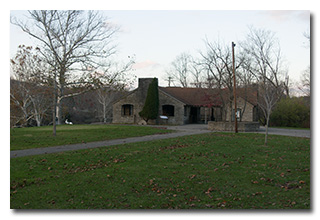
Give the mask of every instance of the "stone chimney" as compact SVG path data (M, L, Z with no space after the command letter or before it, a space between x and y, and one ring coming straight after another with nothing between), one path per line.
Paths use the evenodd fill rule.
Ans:
M139 90L143 90L147 92L149 86L153 79L154 78L139 78L138 87Z
M138 87L137 91L138 95L141 99L141 103L143 103L143 105L146 98L148 90L150 84L154 78L139 78L138 83ZM157 81L159 80L156 77Z

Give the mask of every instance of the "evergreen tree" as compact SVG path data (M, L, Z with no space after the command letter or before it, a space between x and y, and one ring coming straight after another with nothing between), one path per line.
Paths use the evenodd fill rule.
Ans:
M148 88L147 96L145 102L144 106L141 112L139 112L140 117L142 117L147 123L149 119L157 119L158 115L159 107L159 103L158 84L158 79L156 78L154 78L150 84Z

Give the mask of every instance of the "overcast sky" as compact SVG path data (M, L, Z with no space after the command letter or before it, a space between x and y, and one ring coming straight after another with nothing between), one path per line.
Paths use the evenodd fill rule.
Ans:
M202 40L206 37L210 40L215 40L219 38L229 45L231 40L236 43L244 38L248 25L253 25L258 28L265 28L276 32L281 44L284 55L288 61L289 73L292 78L299 78L299 74L310 64L309 50L304 47L305 39L302 33L309 30L309 16L305 12L272 11L242 11L234 12L228 11L194 12L178 12L174 11L156 16L149 11L142 12L122 11L108 11L112 22L122 25L123 31L119 38L120 49L123 57L129 54L136 54L137 60L136 76L159 76L161 84L163 70L172 60L175 56L184 51L196 54L196 50L204 48ZM58 0L53 1L33 0L12 0L3 4L0 16L1 27L3 32L1 40L3 52L0 61L4 71L1 75L1 100L8 105L1 109L2 120L1 132L6 138L2 142L3 147L1 160L7 168L11 164L8 155L8 147L10 143L9 117L10 113L9 102L9 93L10 87L9 78L10 66L8 57L15 53L18 44L29 43L24 35L16 29L12 30L9 20L10 10L31 9L116 9L124 10L141 9L172 9L187 10L210 9L215 10L230 9L243 10L288 9L293 10L300 9L311 10L312 16L313 59L312 72L313 87L312 92L312 130L314 134L319 130L320 118L315 112L319 108L317 96L319 93L317 85L318 81L316 57L318 46L316 39L318 27L317 18L319 6L317 1L312 0L296 1L288 1L270 0L266 1L248 0L229 0L225 1L203 0L181 0L177 1L169 0L156 1L144 0L132 0L102 1L92 0L88 1ZM203 219L211 219L215 217L227 219L269 219L274 217L278 218L282 213L236 213L229 213L229 215L214 213L213 217L209 212L199 213L191 213L179 213L179 217L186 219L193 219L198 216ZM312 219L320 214L319 209L315 208L310 212L297 214L297 212L287 213L285 217L294 220L303 218ZM21 217L11 210L6 196L1 199L2 214L14 219ZM140 214L139 219L175 219L177 215L146 213ZM9 186L8 181L2 181L2 194L8 193ZM127 218L138 213L124 213L121 217L121 213L117 213L113 217ZM24 218L29 219L44 218L37 213L33 214L29 213ZM89 217L82 213L71 213L78 219L86 219ZM312 142L315 147L319 144L318 135L313 135ZM320 189L313 194L314 200L320 199ZM4 175L8 180L10 177L10 169L4 169ZM45 219L56 219L58 215L49 213ZM59 218L70 219L70 213L59 215ZM314 160L312 164L314 168L320 168L318 160ZM312 179L314 183L319 182L319 175L314 175ZM314 158L320 157L319 152L314 147ZM104 218L106 213L101 213L99 217Z
M310 50L307 39L302 35L306 32L309 33L310 29L310 15L309 11L287 11L283 10L271 11L258 11L252 10L248 11L240 10L236 11L228 10L141 10L105 10L107 11L100 11L109 17L109 22L121 26L121 31L118 35L116 41L119 45L118 50L118 59L126 60L130 56L135 55L136 59L134 74L138 77L158 77L161 86L167 86L165 79L166 71L176 56L183 52L187 52L195 56L199 56L199 50L204 50L204 44L203 40L206 38L210 41L219 41L231 47L232 40L236 43L244 40L250 26L257 28L261 28L275 32L276 36L279 40L285 61L289 69L289 78L295 81L299 80L301 73L307 68L310 63ZM30 45L38 43L24 33L17 27L11 24L10 27L10 51L11 57L16 53L18 45L23 44ZM23 17L28 14L27 11L11 11L11 16L19 16ZM235 49L237 53L237 46Z

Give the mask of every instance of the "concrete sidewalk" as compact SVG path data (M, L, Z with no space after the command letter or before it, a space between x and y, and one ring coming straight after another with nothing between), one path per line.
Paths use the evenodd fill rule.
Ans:
M10 157L12 158L28 156L34 155L47 154L62 152L76 150L86 149L117 145L121 144L141 142L148 141L166 139L170 138L174 138L188 135L192 135L206 133L210 132L209 130L203 129L188 128L182 129L178 127L168 127L168 129L175 130L175 132L166 134L161 134L151 135L139 137L133 137L129 138L112 140L93 142L76 144L68 145L64 145L51 147L41 148L30 149L22 150L10 151Z

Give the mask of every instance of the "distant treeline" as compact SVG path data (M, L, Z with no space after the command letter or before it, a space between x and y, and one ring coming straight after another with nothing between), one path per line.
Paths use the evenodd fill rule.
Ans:
M279 101L276 106L271 115L271 119L270 124L272 126L287 127L291 127L310 128L310 97L294 97L290 98L284 98Z

